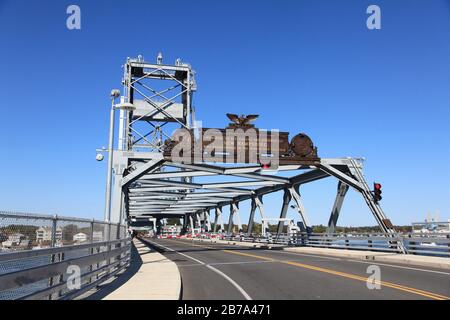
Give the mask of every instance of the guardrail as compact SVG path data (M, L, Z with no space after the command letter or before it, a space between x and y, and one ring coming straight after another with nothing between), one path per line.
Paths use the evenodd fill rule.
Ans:
M34 214L5 212L0 211L0 300L25 299L72 299L92 289L129 266L130 258L131 240L128 236L126 226L93 220Z
M349 233L345 234L339 233L330 234L322 233L294 233L292 234L283 234L264 237L259 236L237 235L226 235L222 238L226 240L260 243L264 243L297 246L303 246L329 248L376 251L401 253L401 251L398 247L398 242L403 243L408 254L426 255L433 256L450 257L450 233L413 233L388 235L384 234L360 233Z

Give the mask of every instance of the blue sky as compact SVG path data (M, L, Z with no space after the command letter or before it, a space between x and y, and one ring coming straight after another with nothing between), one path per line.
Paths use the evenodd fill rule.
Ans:
M227 122L224 113L259 113L258 127L279 128L292 133L305 132L312 137L322 157L361 156L367 158L365 172L369 182L376 180L383 184L383 209L395 224L405 224L425 218L426 213L439 211L441 219L450 218L450 49L450 0L345 1L137 1L82 1L44 0L38 1L0 0L0 61L2 72L0 79L0 98L1 118L0 135L2 179L0 185L0 209L103 218L105 163L95 162L95 149L107 144L109 93L111 88L120 87L121 67L126 58L141 54L148 60L153 60L159 50L163 52L165 61L174 61L179 57L192 64L197 73L198 91L195 97L198 118L208 127L223 127ZM325 180L304 188L303 195L308 214L314 224L326 223L334 198L337 181ZM374 225L374 220L357 194L351 193L345 202L340 225ZM66 8L71 4L80 5L82 17L81 30L67 30L66 25ZM382 30L368 30L366 9L372 3L381 7ZM279 206L274 200L282 195L267 197L267 211L270 216L278 216ZM248 205L242 205L244 222Z

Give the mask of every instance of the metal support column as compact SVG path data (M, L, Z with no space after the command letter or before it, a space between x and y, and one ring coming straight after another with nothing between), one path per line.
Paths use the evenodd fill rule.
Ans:
M218 231L217 230L217 222L218 224L220 220L220 232L223 232L224 230L224 226L222 214L222 207L216 207L215 210L215 217L214 228L214 232Z
M194 223L193 219L192 214L187 215L189 216L190 225L191 229L191 233L193 237L194 234Z
M252 198L251 203L251 208L248 222L247 233L249 235L251 235L253 230L254 218L255 212L257 207L256 203L255 198Z
M262 220L263 219L265 218L264 209L263 200L262 196L259 196L255 198L255 202L257 207L258 207L258 211L260 212L260 216Z
M291 192L287 189L285 189L284 192L283 198L283 202L280 214L280 219L282 219L286 218L287 212L291 198ZM278 225L277 234L278 235L282 233L283 232L284 222L285 221L279 221Z
M206 210L205 213L205 220L206 224L207 232L211 232L211 227L210 214L209 210Z
M188 218L186 213L183 218L182 234L183 233L184 235L187 231L188 222L187 224L187 222Z
M349 189L349 186L341 181L338 182L338 183L336 199L335 200L329 220L327 229L326 233L330 234L335 232L335 227L336 227L339 216L344 200L346 194Z
M197 213L195 215L195 220L197 223L197 228L200 228L201 230L202 226L202 221L200 219L200 215L201 214Z
M238 230L238 232L242 232L242 226L240 217L239 208L239 204L237 201L236 203L232 203L231 205L234 211L233 216L236 216L237 220Z
M230 204L230 211L228 225L228 229L227 233L230 234L232 233L233 229L233 218L234 212L232 204Z

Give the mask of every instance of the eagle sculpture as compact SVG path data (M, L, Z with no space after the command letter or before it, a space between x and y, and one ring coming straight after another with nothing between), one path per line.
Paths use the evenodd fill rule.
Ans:
M227 117L233 122L229 124L227 128L235 129L236 128L245 128L243 129L251 128L255 128L254 124L249 123L255 120L260 116L258 115L245 115L241 114L241 116L239 116L235 114L231 114L227 113Z

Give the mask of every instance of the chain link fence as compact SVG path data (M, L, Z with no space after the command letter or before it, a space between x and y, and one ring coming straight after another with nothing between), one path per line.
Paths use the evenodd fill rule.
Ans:
M0 211L0 300L23 299L29 297L36 297L37 292L39 298L48 299L57 299L70 293L67 287L60 285L68 282L70 274L65 272L55 272L64 262L71 262L75 265L79 262L80 275L83 280L81 284L85 286L100 280L105 276L114 272L119 268L126 267L129 262L129 251L130 241L121 242L120 240L129 240L126 226L93 220L44 215ZM17 281L17 286L2 283L2 279L14 280L14 275L28 277L28 280ZM34 273L30 277L27 272ZM45 277L46 273L53 276ZM54 269L55 273L48 271Z

